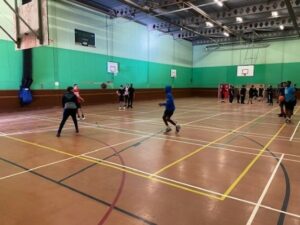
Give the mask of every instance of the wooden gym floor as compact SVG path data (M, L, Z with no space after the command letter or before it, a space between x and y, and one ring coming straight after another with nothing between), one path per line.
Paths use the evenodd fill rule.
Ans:
M117 104L83 107L87 119L80 122L80 133L76 134L70 118L59 139L55 135L61 118L62 110L58 108L0 115L0 225L7 225L136 225L143 224L148 225L236 225L253 224L257 225L300 224L300 130L297 126L300 116L297 110L291 124L285 124L283 119L277 116L279 109L277 105L269 106L265 103L256 103L249 105L218 103L213 99L190 98L176 100L177 109L173 118L181 124L183 130L177 135L174 130L164 135L164 127L161 117L164 109L157 106L158 101L136 102L133 110L117 111Z

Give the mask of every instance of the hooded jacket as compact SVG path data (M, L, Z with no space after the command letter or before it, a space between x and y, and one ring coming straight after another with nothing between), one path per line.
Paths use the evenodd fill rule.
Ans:
M72 92L67 92L63 95L62 100L62 104L63 108L68 109L76 109L77 107L77 99L76 95Z
M170 111L174 111L175 109L174 99L172 94L172 90L171 86L166 86L165 90L166 94L166 101L165 106L166 110Z

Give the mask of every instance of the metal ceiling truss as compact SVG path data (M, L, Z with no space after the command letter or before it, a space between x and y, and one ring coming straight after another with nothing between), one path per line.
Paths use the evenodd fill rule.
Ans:
M276 10L280 12L280 10L287 10L286 4L285 4L284 0L279 0L268 4L261 4L249 6L247 6L235 9L229 10L231 11L210 14L210 17L215 20L217 20L223 23L227 23L225 21L231 18L241 17L245 16L258 15L256 14L270 13L270 17L272 11ZM195 16L197 17L192 17L181 19L175 19L171 20L172 22L173 23L179 25L179 26L184 25L197 24L201 23L204 23L208 20L203 16ZM300 0L294 0L290 3L294 9L299 8L300 8ZM155 27L161 27L160 23L156 23L158 24L153 24L150 26ZM167 25L163 25L164 28Z
M238 25L234 26L230 26L230 29L237 33L243 33L243 36L245 39L250 38L245 34L249 33L251 33L254 31L267 31L268 33L273 32L279 31L280 30L279 25L283 25L285 27L292 27L293 23L291 19L289 18L283 18L279 19L273 19L268 21L260 22L251 22ZM224 30L220 28L216 28L204 29L206 28L198 30L198 31L202 36L211 37L215 37L222 36L222 34ZM193 33L189 32L174 32L173 35L175 38L179 38L184 39L197 37L198 36ZM256 35L258 39L263 37L264 36L260 33ZM298 16L297 21L300 25L300 19Z
M293 30L289 30L291 31L282 31L272 32L262 33L259 35L260 37L259 41L275 40L285 38L296 38L298 37L297 33L298 35L297 31ZM215 38L215 39L219 44L226 43L236 43L241 42L239 43L244 43L244 41L237 37L223 37L221 38ZM209 41L211 40L195 40L197 41L193 41L193 45L203 45L214 44L216 43ZM245 34L244 37L250 39L248 40L252 40L253 36L253 34L249 33L250 34Z

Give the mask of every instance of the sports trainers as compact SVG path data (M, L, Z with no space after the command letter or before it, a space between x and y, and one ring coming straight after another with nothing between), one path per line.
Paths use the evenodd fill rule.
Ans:
M176 132L178 133L180 131L181 127L180 125L176 125Z
M81 119L84 120L85 120L85 116L82 116Z
M171 131L172 129L169 127L167 127L165 131L167 133Z

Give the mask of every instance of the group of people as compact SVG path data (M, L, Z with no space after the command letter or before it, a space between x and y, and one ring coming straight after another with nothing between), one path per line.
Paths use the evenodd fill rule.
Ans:
M120 85L120 87L116 92L119 98L119 110L125 110L127 108L133 108L133 104L135 89L134 89L132 84L128 84L124 86L122 85Z
M277 102L278 102L280 107L280 111L279 116L281 117L285 117L287 123L291 123L291 118L294 112L294 108L297 102L296 91L296 84L292 85L292 81L287 81L281 83L277 89L276 94L278 98ZM265 90L262 84L258 89L252 84L248 91L248 104L253 103L253 99L257 99L259 101L264 101L265 98L267 98L267 102L269 105L273 105L274 93L275 92L272 85L268 86ZM229 85L228 93L229 101L231 104L236 96L237 100L237 103L245 104L245 100L247 93L246 85L242 85L241 89L236 89L233 85ZM221 100L225 103L224 99ZM221 96L225 96L223 93Z
M76 133L79 133L78 123L76 117L77 113L79 118L85 118L83 113L81 109L81 102L84 102L84 99L80 96L79 91L78 85L76 84L72 87L68 87L62 98L62 106L64 109L63 113L63 117L59 126L56 136L59 137L67 119L71 116L75 127ZM166 102L162 103L159 103L159 106L165 106L165 110L162 118L166 126L165 134L172 130L169 124L170 122L175 128L177 134L181 128L179 124L171 119L172 115L174 114L175 108L174 99L172 94L172 90L171 86L166 86L165 90L166 94ZM132 84L124 87L121 85L117 92L118 97L119 95L119 109L127 107L128 108L132 108L132 105L135 91ZM79 116L81 112L81 117Z
M229 88L228 93L229 91L229 101L231 104L236 96L237 100L237 103L244 104L245 104L245 102L247 94L247 90L246 85L241 85L243 86L239 89L240 88L236 88L232 85L230 85ZM260 86L258 89L253 85L252 84L248 91L248 105L249 103L253 104L253 100L263 101L264 97L264 90L263 86Z

